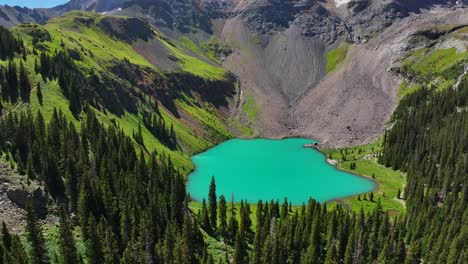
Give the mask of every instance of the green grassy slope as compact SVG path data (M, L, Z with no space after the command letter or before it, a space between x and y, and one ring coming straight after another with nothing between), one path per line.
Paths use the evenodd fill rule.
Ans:
M142 131L145 148L148 152L155 151L159 154L170 155L176 165L182 170L188 172L193 168L188 154L199 152L222 140L232 137L219 110L220 105L203 99L191 84L181 82L169 72L163 71L148 61L132 47L132 42L139 38L156 39L162 42L178 60L180 74L184 74L187 80L194 78L208 90L215 81L217 86L225 84L227 90L233 81L227 77L228 73L214 62L210 63L215 57L207 54L205 61L193 56L183 44L189 45L187 40L182 41L170 40L145 23L124 17L110 17L94 13L74 11L49 21L46 25L24 24L13 28L12 32L22 39L29 54L24 63L28 71L31 84L41 83L44 102L40 105L33 89L30 102L25 104L12 105L3 101L4 109L19 111L29 109L42 111L46 119L50 119L54 108L62 110L67 118L79 127L80 119L74 118L69 109L69 102L62 93L56 80L44 80L40 74L36 74L34 69L41 52L52 56L60 51L66 51L73 59L74 63L86 78L96 77L111 92L116 84L136 106L136 110L131 111L127 109L122 113L115 113L98 102L99 107L93 107L101 121L107 125L115 125L121 128L126 134L131 136L143 122L143 112L151 110L155 100L159 101L160 115L168 127L173 126L177 137L179 147L175 150L168 147L143 126ZM133 83L114 69L128 65L138 70L140 75L135 74ZM138 31L134 39L125 39L120 36L127 36L127 27L136 23L140 27L149 27ZM164 106L164 103L175 106L172 110ZM18 62L22 59L18 57L14 60ZM7 65L4 60L0 65ZM198 51L202 55L203 49Z
M405 78L400 87L398 94L400 99L424 86L431 88L444 89L451 87L456 83L457 78L463 70L464 65L468 62L468 51L466 48L467 43L466 35L468 31L468 26L442 25L437 27L425 29L417 33L412 37L411 41L417 43L424 43L414 50L410 51L406 54L401 62L401 66L393 70Z
M226 80L228 72L224 69L220 67L214 66L214 65L197 58L189 55L185 53L183 47L174 44L174 42L167 41L167 39L162 38L158 39L168 48L173 56L175 56L180 64L181 70L203 78L217 80ZM188 46L194 49L194 45L193 43ZM184 45L188 45L186 40ZM200 51L196 53L202 53Z
M337 48L332 50L327 53L327 62L326 69L327 73L329 73L335 70L339 64L343 62L345 59L348 53L348 51L351 46L351 44L344 42Z
M345 149L326 149L322 151L328 158L338 161L337 167L342 170L361 175L373 180L378 184L376 190L373 191L374 200L370 201L370 193L363 195L351 197L340 201L354 211L358 211L362 208L368 212L372 211L376 207L379 200L381 201L382 207L385 211L390 211L396 214L404 213L405 209L404 200L396 199L398 190L403 190L406 183L406 176L400 172L392 170L377 163L377 156L380 150L380 143L367 145L354 147ZM350 164L356 164L355 168Z

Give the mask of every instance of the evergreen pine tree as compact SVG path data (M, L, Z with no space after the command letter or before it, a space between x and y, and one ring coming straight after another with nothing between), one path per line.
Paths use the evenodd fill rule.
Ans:
M219 223L220 221L219 230L220 234L224 237L222 238L226 238L227 226L227 204L224 195L221 195L219 199Z
M13 235L15 236L12 236L11 247L9 251L10 252L4 252L7 253L3 255L3 263L8 264L28 264L28 258L22 243L20 239L17 235Z
M86 247L86 251L88 258L89 264L99 264L103 263L102 245L101 244L102 239L99 236L97 230L97 224L93 215L90 215L88 223L86 227L87 238L85 242Z
M154 99L154 108L155 112L159 113L159 104L157 99Z
M34 68L35 73L38 74L40 73L40 67L39 63L37 59L37 57L35 57ZM32 53L36 52L34 48L34 52Z
M70 110L76 118L80 114L81 110L81 98L80 89L77 85L75 86L70 86L69 89L70 89L69 107Z
M320 263L321 261L321 233L320 235L321 229L321 223L320 214L319 212L315 212L313 221L312 228L309 239L309 246L305 254L305 259L303 259L303 263Z
M173 124L171 123L170 131L169 136L170 134L170 139L171 145L175 148L177 145L177 140L176 135Z
M16 102L18 98L18 91L19 87L18 80L16 64L15 62L11 60L8 65L7 78L7 84L8 90L7 88L7 93L11 101L12 102Z
M84 182L81 187L78 202L78 213L82 234L83 239L85 240L89 237L87 237L88 232L86 232L86 227L89 220L90 213L90 205L91 201L90 200L88 187L90 186L87 183L87 176L85 176Z
M449 249L447 259L447 263L461 263L465 261L467 260L462 258L463 251L467 252L466 251L467 247L468 232L468 230L466 227L452 242Z
M419 240L417 240L412 242L408 250L408 253L405 260L405 264L421 263L421 255L422 254L421 250L421 241Z
M5 222L2 222L2 243L5 248L7 251L11 249L12 238L6 225Z
M133 137L137 143L141 145L142 147L144 143L143 141L142 130L141 124L139 122L137 133L133 133Z
M0 87L1 99L6 102L9 98L8 79L8 72L5 72L5 70L1 68L0 69ZM1 102L2 100L0 100L0 101Z
M344 261L343 263L346 264L352 264L354 263L353 256L354 252L355 236L355 231L351 231L351 235L349 236L345 250Z
M205 199L204 198L202 202L201 221L201 225L204 230L209 233L213 232L212 231L211 226L209 213Z
M44 239L41 228L37 220L37 217L31 201L32 200L28 201L26 219L27 224L26 229L28 241L30 243L31 247L30 259L30 263L35 264L40 264L49 263L49 257L48 257Z
M248 248L245 239L240 231L238 231L235 239L234 254L233 260L233 264L247 264L249 263L247 250Z
M336 264L340 263L340 260L337 251L335 242L329 242L329 245L327 251L326 257L324 263L327 264Z
M182 245L182 251L184 263L192 264L196 263L196 253L199 252L200 248L197 248L196 241L196 234L194 234L198 231L196 230L191 219L188 215L185 215L184 218L183 232Z
M231 202L231 212L228 225L227 232L227 240L231 243L235 241L236 235L238 231L238 223L236 215L236 209L233 199Z
M262 259L263 251L264 235L264 231L263 233L265 222L264 223L263 212L263 204L262 200L259 200L257 204L257 215L256 213L257 223L256 230L253 245L251 260L252 264L260 264Z
M21 98L24 102L28 102L29 100L29 95L31 90L31 86L29 80L28 75L23 63L21 61L20 65L19 80L19 89Z
M38 101L41 106L43 105L43 98L41 86L40 82L37 82L36 88L37 90L37 97Z
M209 209L209 213L211 226L212 230L216 230L217 228L217 202L216 189L216 185L214 176L213 176L210 184L208 197Z
M66 264L71 264L78 263L78 258L77 251L75 243L73 236L72 228L66 214L65 210L61 207L59 214L60 218L59 233L60 255L61 263Z
M36 175L34 171L33 157L31 147L30 147L28 152L27 161L26 172L28 179L34 180L36 177Z
M110 230L106 230L105 239L104 237L103 244L103 255L104 263L115 264L121 263L119 261L119 245L117 241L117 239L113 232Z
M8 251L6 250L2 244L0 244L0 264L7 263L9 263L10 262L9 257Z

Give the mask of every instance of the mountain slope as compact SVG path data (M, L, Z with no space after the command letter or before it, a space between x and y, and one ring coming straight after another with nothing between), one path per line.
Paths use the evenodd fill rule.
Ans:
M166 36L178 43L179 47L173 48L172 42L159 38L136 40L131 46L150 63L164 71L182 69L203 78L220 77L225 73L217 66L220 58L224 68L236 74L240 85L236 103L230 104L230 124L234 133L253 134L245 130L257 130L255 134L267 137L302 136L312 137L332 146L345 146L371 142L379 136L396 102L394 95L399 85L388 71L392 66L391 50L398 47L398 41L403 40L408 29L404 28L402 19L417 28L422 25L412 21L413 17L427 18L429 22L438 18L437 12L454 14L453 18L441 15L441 23L466 23L463 2L448 0L418 1L394 0L377 1L355 0L337 4L333 1L301 1L297 0L275 1L204 0L200 1L147 1L143 0L125 1L75 1L47 11L51 17L71 9L92 10L139 18L149 23ZM346 66L327 74L327 54L347 45ZM403 25L393 44L382 42L388 40L381 36L392 23L394 28ZM235 52L222 53L219 47L225 45ZM107 29L112 31L112 22L105 21ZM111 32L117 37L124 36L118 32ZM139 26L128 24L126 29ZM355 67L360 73L353 73ZM338 121L330 123L331 118Z
M8 28L12 27L21 23L35 22L36 23L45 23L49 19L58 15L60 15L54 11L50 9L35 9L23 8L18 6L12 7L8 6L0 5L0 25L4 27Z
M234 134L255 134L267 137L301 136L312 137L331 146L347 146L372 142L382 133L384 125L395 106L399 80L389 70L399 55L400 45L411 32L427 23L431 25L452 23L457 24L467 23L465 8L424 10L435 5L458 6L454 1L433 1L421 3L389 0L381 2L363 1L352 1L339 5L329 1L202 1L198 2L182 1L175 3L164 1L153 2L140 0L111 2L105 1L73 1L52 10L59 13L69 9L99 10L141 18L147 20L106 18L95 21L84 18L68 20L61 18L52 21L48 27L58 22L77 38L77 25L91 26L99 31L90 32L94 37L87 42L92 43L101 32L128 44L123 50L131 52L113 58L103 53L107 64L130 57L130 62L145 67L157 73L179 71L189 73L188 75L170 74L172 84L181 81L189 81L186 76L196 76L200 81L195 88L203 100L215 96L210 102L218 109L223 108L221 122L215 126L220 127L227 123ZM222 87L224 82L233 82L232 76L219 66L220 63L237 77L240 86L235 97L235 87L219 94L207 92L203 87L209 84L215 87ZM166 99L174 96L159 95L165 108L175 117L196 115L178 112L177 107L182 101ZM346 47L333 71L327 73L327 54L331 54ZM195 124L189 120L190 126L197 127L197 122L210 123L204 114L197 113L198 120ZM128 71L130 67L119 65L113 71ZM99 69L101 63L92 59L90 65ZM177 95L191 101L192 94ZM121 44L116 44L115 55L120 53ZM146 89L151 90L152 83L146 83ZM230 134L223 128L225 135Z
M72 67L76 69L81 79L81 105L88 105L97 111L101 120L108 124L122 128L127 135L132 135L142 128L143 140L142 147L149 152L156 151L161 154L171 154L177 166L184 170L189 170L192 166L187 154L200 151L215 143L232 136L225 126L225 112L234 93L234 79L213 61L206 57L201 58L181 44L167 38L146 23L137 19L121 17L107 17L92 13L73 12L50 21L44 26L26 24L16 27L12 30L23 39L28 50L33 50L37 56L28 56L27 63L33 83L41 82L44 92L44 98L63 98L58 101L40 106L36 99L31 100L32 108L44 110L46 118L52 114L54 107L58 106L71 117L80 113L70 113L68 106L69 96L62 96L63 85L51 79L42 79L34 73L34 64L39 62L39 57L46 55L54 59L57 53L64 54ZM149 121L152 117L157 103L157 118L168 131L173 127L178 138L177 146L168 146L153 129ZM153 59L145 59L145 51L154 55ZM167 61L172 63L169 68Z
M332 142L339 146L351 145L371 142L381 135L385 124L397 103L396 96L399 86L398 77L391 72L391 68L403 54L406 49L411 49L411 44L408 44L409 37L421 28L445 24L468 24L466 9L457 11L426 14L412 17L397 23L387 29L383 33L364 44L355 44L349 51L348 57L340 68L326 76L318 86L312 89L301 101L295 111L296 120L299 126L295 132L302 135L315 136L325 142ZM450 48L449 44L444 48Z
M333 4L310 1L283 1L279 2L263 1L240 1L234 10L222 25L221 36L234 48L234 52L222 64L237 75L241 81L241 106L248 98L253 97L260 110L256 125L262 135L269 137L300 136L312 137L331 146L340 147L373 142L382 133L384 126L396 104L395 95L399 85L397 79L389 71L395 59L402 54L396 53L410 32L426 25L450 23L457 24L468 23L465 9L452 10L448 9L425 11L420 8L430 8L435 4L454 4L454 2L437 1L417 4L403 1L385 1L381 2L361 1L352 1L337 8ZM346 59L336 70L327 74L326 69L327 62L326 55L346 45ZM419 12L419 16L409 12ZM397 20L408 16L402 21ZM389 29L384 29L392 24Z

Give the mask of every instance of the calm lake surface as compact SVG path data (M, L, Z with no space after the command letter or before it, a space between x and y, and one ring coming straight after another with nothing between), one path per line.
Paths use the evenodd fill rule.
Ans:
M325 157L319 152L310 148L304 148L305 144L315 142L308 139L292 138L280 140L258 139L251 140L237 139L229 140L214 147L205 152L195 155L192 159L196 167L195 171L189 175L188 189L193 199L199 201L207 197L211 176L215 177L218 196L223 194L229 202L233 194L235 201L246 200L254 204L260 199L264 200L279 199L281 203L285 197L295 205L301 204L308 201L310 197L322 202L366 192L372 191L376 186L374 182L365 178L338 170L327 163Z

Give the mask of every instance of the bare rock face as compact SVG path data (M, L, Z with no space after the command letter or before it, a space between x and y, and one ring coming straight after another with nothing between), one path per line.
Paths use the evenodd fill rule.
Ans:
M29 199L31 199L36 212L41 220L45 220L49 216L48 211L49 200L37 183L34 182L26 183L26 177L18 175L9 165L3 161L0 161L0 222L4 222L16 232L21 232L20 228L25 225L26 207Z
M152 24L158 27L180 32L184 34L189 33L193 30L197 29L211 34L211 19L196 1L186 0L170 1L172 0L160 0L156 1L152 0L133 0L131 1L126 1L122 6L122 10L118 11L118 14L122 14L127 16L143 18Z
M111 0L113 1L107 0L71 0L63 5L60 5L54 8L53 9L59 12L67 12L73 10L93 11L98 12L104 12L108 11L122 7L123 4L129 0Z
M44 219L47 215L47 207L46 207L48 200L46 196L43 191L39 188L31 192L25 189L18 189L14 188L12 189L8 189L6 192L7 197L17 206L22 209L26 209L29 198L33 201L33 205L39 218Z
M287 136L303 136L317 139L329 146L341 147L372 142L382 133L384 126L395 106L398 83L390 71L393 57L410 30L424 27L424 23L463 22L463 10L450 10L465 5L456 1L435 0L430 1L384 0L380 1L362 0L353 0L338 6L332 1L297 0L275 1L258 0L260 1L237 1L237 6L231 10L222 30L222 36L237 50L225 61L224 66L236 74L241 81L241 88L243 97L253 96L262 110L256 124L261 135L276 138ZM326 52L337 47L343 40L354 44L350 50L343 67L329 74L325 72ZM427 11L439 7L443 12ZM415 22L408 17L415 17L420 20Z
M372 33L380 31L391 25L397 20L407 17L411 14L415 14L420 13L437 6L444 7L461 7L466 4L464 0L430 0L424 1L402 0L383 0L379 1L365 0L353 0L339 8L347 15L343 16L358 39L363 36L371 35Z
M442 10L413 15L394 23L389 27L385 29L377 36L364 43L355 44L349 52L350 54L344 63L336 70L324 77L317 86L307 92L301 99L293 111L297 126L292 134L315 138L331 147L343 147L369 143L377 139L383 132L384 126L397 104L396 94L399 84L396 77L392 72L392 66L406 50L425 44L412 42L414 34L420 34L420 29L445 24L464 24L468 23L467 9L448 10ZM448 43L454 47L457 43Z
M27 23L31 22L38 23L45 23L49 19L58 15L60 15L53 10L49 9L33 9L25 8L17 6L12 7L10 6L0 5L0 25L4 27L9 28L21 23Z
M305 37L323 41L329 44L333 43L346 32L346 27L344 22L338 17L323 6L321 2L317 1L301 1L293 0L281 1L277 0L275 1L270 1L260 4L260 3L253 7L248 7L242 11L246 24L250 30L262 35L272 35L285 30L293 26L300 29L301 34Z

